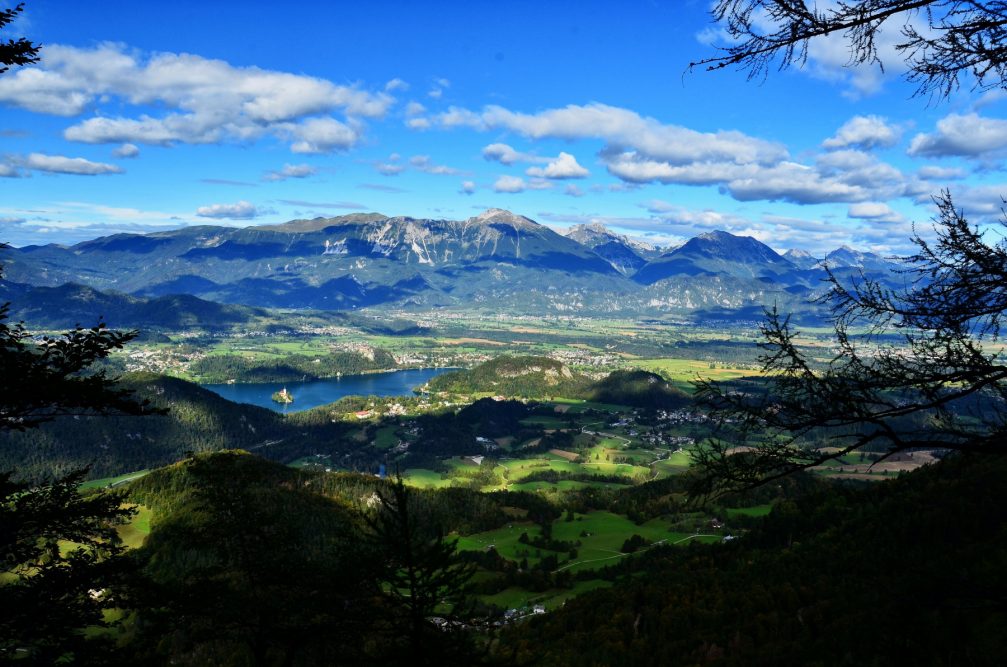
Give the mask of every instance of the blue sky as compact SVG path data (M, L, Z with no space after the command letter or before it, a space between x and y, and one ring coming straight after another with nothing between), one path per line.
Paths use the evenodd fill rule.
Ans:
M717 35L704 2L301 2L294 11L259 2L99 3L30 0L11 32L44 43L41 64L0 74L0 238L16 245L76 242L106 234L203 224L248 225L366 211L463 220L488 207L505 208L560 229L582 222L602 222L621 232L667 245L716 228L754 236L780 250L795 247L821 252L843 244L883 252L904 252L913 222L925 222L932 213L929 196L945 186L977 221L995 220L1007 190L1001 167L1007 148L1004 96L963 91L940 103L912 97L891 47L897 34L881 40L887 68L847 68L844 45L836 40L814 45L807 64L752 83L741 72L686 72L688 62L712 55Z

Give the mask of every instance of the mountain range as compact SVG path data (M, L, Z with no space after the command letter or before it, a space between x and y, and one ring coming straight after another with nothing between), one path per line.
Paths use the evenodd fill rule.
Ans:
M841 247L821 259L796 249L781 255L756 239L718 231L701 234L680 246L663 251L595 224L574 226L564 236L528 218L497 208L463 221L418 219L368 213L245 227L196 226L148 234L117 234L69 246L54 244L9 248L0 255L5 274L0 295L50 312L61 298L77 313L83 302L102 308L128 308L142 321L144 309L159 311L174 304L186 311L226 320L248 316L247 308L315 309L333 311L370 307L405 309L459 308L541 313L628 315L667 314L697 318L738 318L760 313L763 304L776 303L793 311L809 312L809 299L822 292L826 266L841 277L862 272L884 280L895 277L899 263L874 254Z

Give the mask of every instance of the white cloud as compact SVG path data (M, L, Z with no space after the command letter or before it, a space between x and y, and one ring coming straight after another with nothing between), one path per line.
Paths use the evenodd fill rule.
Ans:
M409 128L419 130L426 130L431 127L431 123L429 119L420 117L421 118L412 118L406 121L406 124Z
M359 140L359 135L356 130L333 118L325 117L321 118L312 118L298 124L288 124L283 127L283 131L290 137L297 140L290 146L293 153L311 154L328 153L340 150L345 150L353 146Z
M415 101L410 101L406 106L405 113L410 116L415 116L423 113L427 110L423 105Z
M495 161L506 165L510 165L519 162L546 162L549 160L530 154L517 151L509 145L502 143L493 143L483 148L482 153L483 158L488 161Z
M855 147L866 149L894 146L900 137L899 129L888 123L884 118L874 115L867 116L855 116L841 126L835 135L823 142L822 147L829 149Z
M384 87L385 91L390 92L401 91L405 91L409 89L409 84L400 78L393 78L386 83Z
M113 157L129 159L139 156L140 150L136 145L129 143L125 143L118 147L113 152Z
M560 152L559 156L555 159L549 162L544 168L538 167L531 167L525 171L530 176L553 179L572 179L583 178L589 175L589 171L578 163L573 155L565 152Z
M568 140L589 138L602 139L615 146L634 149L652 158L674 164L683 164L703 160L722 160L740 163L774 163L787 157L787 151L781 144L754 138L737 131L721 131L714 133L703 133L676 125L666 125L627 109L596 103L582 106L575 105L529 114L514 112L499 106L487 106L480 113L453 107L435 118L442 127L467 126L482 130L507 129L533 139L555 138Z
M37 153L32 153L24 157L16 159L17 164L27 169L51 173L81 175L99 175L123 173L122 169L116 165L90 161L83 158L75 158Z
M389 157L387 162L375 162L375 168L378 169L378 173L388 176L396 176L406 170L406 164L398 164L399 154L394 153Z
M495 182L493 186L494 191L500 193L519 193L524 191L527 186L526 182L521 178L508 175L501 175Z
M71 116L117 101L119 106L162 108L167 112L161 117L142 114L109 118L100 115L66 129L64 136L69 140L93 143L143 143L165 145L176 143L211 143L227 140L246 141L269 135L284 137L299 134L290 127L310 122L312 118L339 111L349 118L377 118L383 116L395 101L388 93L364 91L354 87L337 85L324 79L250 67L235 67L224 61L187 54L164 53L146 56L118 44L104 44L90 49L47 44L40 66L23 68L0 79L0 103L42 113ZM355 131L330 145L340 150L360 136Z
M851 63L851 50L845 33L835 33L811 40L808 45L808 71L817 78L847 85L846 96L855 99L875 94L881 90L885 83L893 80L906 71L905 55L897 50L897 45L904 41L901 28L903 18L924 35L928 30L925 22L914 16L903 14L890 20L877 31L875 39L876 54L880 63Z
M704 161L683 165L652 159L637 152L601 153L609 172L626 182L643 184L654 182L691 185L717 185L733 197L741 201L765 200L774 201L788 201L799 204L815 204L833 202L856 202L908 195L909 188L905 177L899 170L862 151L842 150L821 154L813 166L790 161L782 161L773 165L745 164L723 161Z
M848 210L848 217L856 219L864 219L879 222L891 222L896 223L905 221L901 215L894 211L886 203L866 202L851 205Z
M459 191L461 194L470 195L476 191L477 187L474 181L462 181L461 187Z
M317 173L317 169L311 165L305 164L299 164L295 165L289 164L285 164L282 169L267 172L263 177L263 180L270 181L283 181L292 178L305 178Z
M419 155L409 158L410 165L416 169L425 173L437 175L457 175L462 172L454 168L442 165L434 164L429 156L425 155Z
M427 94L430 98L437 100L441 99L443 95L443 90L440 88L434 88L429 90Z
M726 188L734 198L743 201L763 200L776 201L788 201L799 204L815 204L829 202L841 202L862 201L871 197L871 192L864 186L845 182L841 179L824 176L812 167L792 162L785 162L774 167L761 169L751 176L734 179L726 183Z
M950 180L957 180L962 178L967 174L964 170L959 168L934 166L925 166L920 168L917 173L920 178L931 180L945 181Z
M1002 221L1007 198L1007 182L997 184L973 186L961 184L951 189L952 198L956 208L964 211L965 215L973 223L990 223ZM936 208L931 205L932 210L936 212Z
M975 113L961 114L953 113L938 121L936 131L931 134L920 133L914 137L908 150L908 155L922 157L938 157L957 156L973 158L1003 153L1007 147L1007 120L982 117Z
M258 217L261 213L257 207L247 201L243 200L233 204L215 204L199 207L196 212L197 216L206 218L221 219L248 220Z
M18 178L24 175L16 167L11 164L4 163L0 163L0 178Z
M551 109L533 114L518 113L492 105L478 112L454 107L434 118L442 128L469 127L482 131L507 129L532 139L594 139L606 142L598 156L611 174L623 181L619 190L648 183L720 186L727 194L741 201L765 200L812 204L841 202L850 203L913 195L928 184L906 177L899 170L852 146L879 146L889 144L898 132L879 119L850 122L829 143L834 150L817 157L814 164L804 164L788 159L788 152L781 144L752 137L736 131L705 133L674 125L666 125L626 109L597 104ZM506 143L492 143L483 149L484 158L510 165L520 161L544 160L516 150ZM525 173L542 179L550 176L549 168L531 168ZM558 170L558 164L550 174L580 172ZM576 164L571 156L565 163Z
M568 184L565 188L563 194L570 196L577 197L581 197L585 195L585 192L581 188L574 184Z

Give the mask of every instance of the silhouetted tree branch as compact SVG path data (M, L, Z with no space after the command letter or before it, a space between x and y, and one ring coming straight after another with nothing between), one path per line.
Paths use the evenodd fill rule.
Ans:
M20 66L35 63L39 60L38 54L41 48L41 44L35 44L22 37L15 39L0 40L0 74L4 73L12 66ZM11 9L0 10L0 30L9 25L23 10L24 4L20 3Z
M835 329L835 346L827 360L813 358L788 320L773 307L762 327L763 369L768 375L764 382L741 385L703 381L698 384L699 398L711 406L721 422L720 437L697 453L703 473L697 492L749 487L867 448L883 458L918 448L991 453L1007 453L1007 366L999 349L1001 320L1007 310L1007 243L989 244L955 207L947 191L934 198L939 212L935 220L936 241L930 242L915 234L916 254L906 259L907 287L896 289L864 276L846 285L830 272L831 289L820 301L830 306Z
M691 63L689 68L699 67L714 70L735 66L748 72L749 78L764 77L775 62L780 69L806 63L810 41L834 34L842 34L848 49L850 65L883 65L878 56L877 38L885 26L897 24L902 39L894 46L906 63L908 80L917 84L917 94L933 94L944 98L959 88L962 75L971 75L973 88L981 90L1004 88L1007 69L1007 2L964 0L864 0L827 3L808 3L801 0L718 0L712 11L713 18L726 32L729 45L717 47L722 54Z

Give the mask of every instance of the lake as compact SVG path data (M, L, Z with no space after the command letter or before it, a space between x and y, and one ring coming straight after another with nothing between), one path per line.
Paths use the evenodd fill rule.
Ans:
M399 396L413 395L412 389L424 384L432 378L454 369L444 368L412 369L360 375L352 375L304 382L266 383L207 384L202 386L231 401L255 405L279 412L293 412L305 410L337 401L342 397L354 395ZM294 396L294 402L290 404L280 404L271 400L272 395L285 387Z

